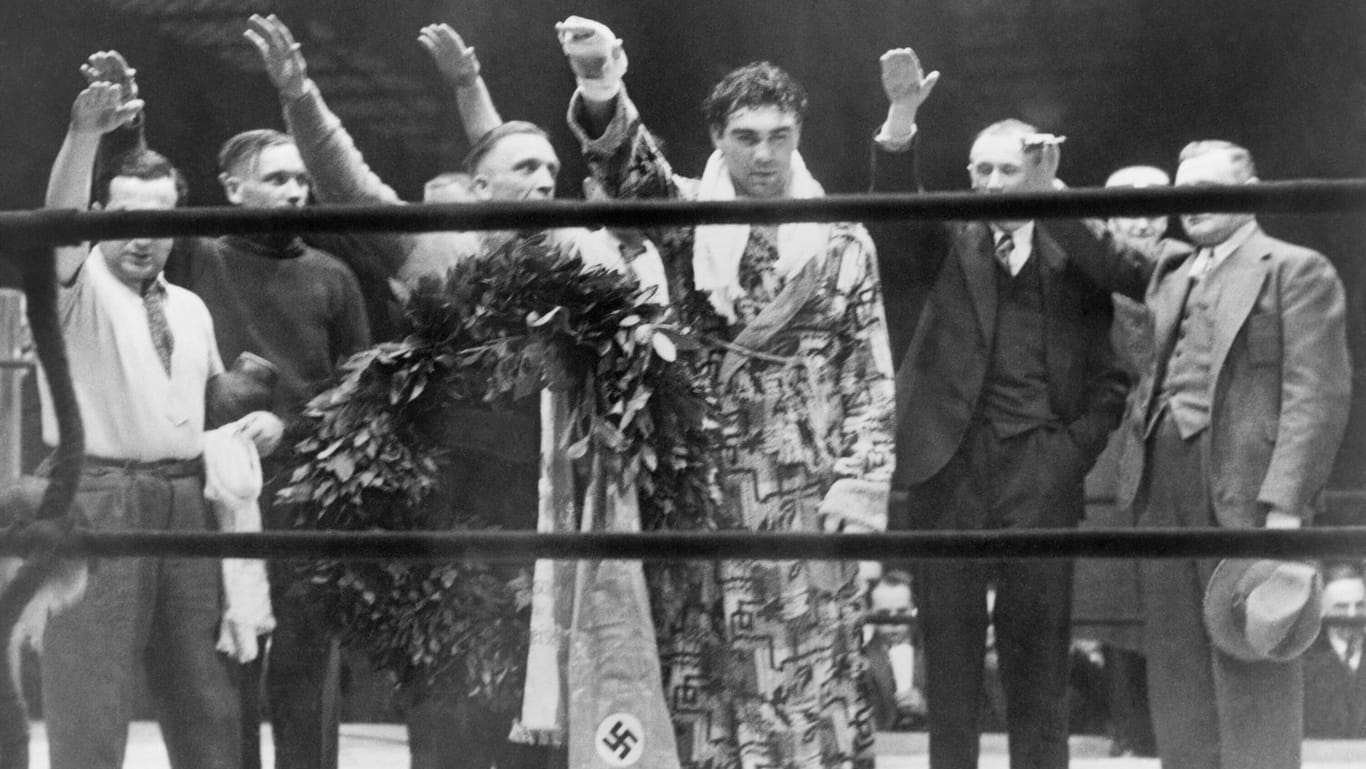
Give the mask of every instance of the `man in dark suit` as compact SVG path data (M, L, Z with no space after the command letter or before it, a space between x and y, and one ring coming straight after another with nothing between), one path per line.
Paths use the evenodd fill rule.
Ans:
M1350 402L1350 366L1346 341L1344 290L1331 264L1321 254L1267 236L1251 214L1185 214L1180 219L1197 252L1172 254L1157 263L1145 294L1154 318L1155 357L1144 372L1124 428L1117 496L1119 505L1135 510L1139 525L1158 527L1295 528L1310 521L1343 433ZM1202 602L1213 561L1146 561L1141 572L1148 653L1149 691L1162 765L1171 768L1299 767L1302 730L1302 667L1299 661L1242 661L1212 646L1202 620ZM1257 182L1250 152L1226 141L1190 143L1182 152L1175 185L1233 185Z
M863 648L866 662L865 679L869 688L876 728L883 731L918 728L922 725L926 714L923 687L925 673L922 652L912 630L914 612L909 574L892 570L881 577L870 590L869 603L875 618ZM876 622L877 618L891 622Z
M1304 730L1307 737L1338 739L1366 739L1366 656L1363 649L1366 634L1366 584L1359 563L1349 563L1325 567L1323 598L1325 625L1314 645L1305 653L1305 687Z
M1109 292L1089 276L1107 275L1110 253L1081 221L1022 221L898 224L875 231L889 286L918 283L931 286L898 369L897 496L889 513L892 528L974 530L1073 527L1084 513L1082 480L1120 418L1127 382L1108 340L1112 311ZM972 767L979 751L978 716L988 611L984 594L994 583L997 596L992 612L1006 704L1011 763L1015 767L1065 767L1068 762L1068 681L1072 567L1070 561L926 562L915 569L926 655L931 767ZM1040 135L1023 121L1007 120L984 128L972 146L968 170L974 191L984 193L1053 190L1059 155L1056 137ZM882 190L914 190L915 113L938 79L937 72L924 76L912 50L899 48L882 56L883 84L891 105L874 147L874 188Z

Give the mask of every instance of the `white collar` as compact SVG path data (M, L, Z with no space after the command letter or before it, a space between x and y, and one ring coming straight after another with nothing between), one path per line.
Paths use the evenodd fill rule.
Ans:
M1256 219L1251 219L1236 230L1222 242L1208 248L1212 262L1211 267L1218 265L1248 241L1256 229Z

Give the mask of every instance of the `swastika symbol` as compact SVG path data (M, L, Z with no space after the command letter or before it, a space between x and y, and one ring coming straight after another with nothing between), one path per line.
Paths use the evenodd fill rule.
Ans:
M595 740L598 757L610 767L627 767L636 764L645 752L645 731L639 719L630 713L618 712L607 716L599 725L596 731Z
M615 752L621 760L627 759L632 752L634 744L639 741L638 736L623 723L619 721L610 726L608 737L603 738L603 743L609 750Z

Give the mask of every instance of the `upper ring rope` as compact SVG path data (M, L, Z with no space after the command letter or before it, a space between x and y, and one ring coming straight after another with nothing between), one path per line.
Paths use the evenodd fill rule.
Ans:
M334 206L320 205L294 210L209 207L161 211L80 212L73 210L0 211L0 243L63 244L134 237L204 236L267 232L310 233L352 231L422 232L426 231L524 229L598 225L627 228L732 223L773 223L793 221L872 221L896 219L972 219L1094 217L1169 214L1183 212L1336 213L1366 211L1366 180L1300 180L1229 186L1166 188L1069 189L1046 193L1009 193L986 195L968 192L950 193L837 195L808 199L709 201L531 201L425 205Z

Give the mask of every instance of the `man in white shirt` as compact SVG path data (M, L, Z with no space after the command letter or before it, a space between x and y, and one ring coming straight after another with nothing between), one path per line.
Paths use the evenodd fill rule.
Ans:
M59 310L88 452L76 502L89 528L102 531L151 530L203 531L211 526L202 493L205 396L208 379L223 370L208 310L194 294L166 282L161 272L172 247L169 239L133 238L58 250ZM82 601L50 620L43 641L43 700L53 769L116 769L122 765L140 665L145 663L173 767L238 767L238 698L230 660L215 651L221 607L220 565L212 559L138 558L102 561ZM126 99L117 83L97 83L76 97L68 134L52 170L47 197L48 208L85 208L101 136L138 116L142 102ZM162 210L175 208L183 194L183 180L163 156L138 147L109 161L95 188L99 207L108 210ZM265 455L280 438L281 422L268 412L254 412L241 425ZM42 388L45 442L56 443L56 424L46 386Z

